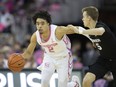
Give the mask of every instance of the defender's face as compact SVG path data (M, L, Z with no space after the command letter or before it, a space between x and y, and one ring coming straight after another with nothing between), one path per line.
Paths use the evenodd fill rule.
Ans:
M46 33L49 28L49 23L45 20L41 18L37 18L36 22L36 26L37 30L41 33L40 34Z
M90 21L90 17L88 16L86 11L83 12L83 16L82 20L84 24L85 27L89 27Z

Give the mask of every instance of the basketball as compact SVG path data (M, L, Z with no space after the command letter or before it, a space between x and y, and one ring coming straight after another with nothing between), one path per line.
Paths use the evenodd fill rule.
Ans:
M8 65L9 69L13 72L20 72L23 68L25 64L26 63L24 59L21 55L22 54L14 53L10 55L8 59Z

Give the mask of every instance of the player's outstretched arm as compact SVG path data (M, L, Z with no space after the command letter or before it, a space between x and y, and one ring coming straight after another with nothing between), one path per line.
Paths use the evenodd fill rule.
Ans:
M33 53L36 46L36 42L37 44L36 39L36 34L35 33L31 36L30 43L27 48L24 52L24 53L21 54L24 59L27 59L31 57Z
M85 30L87 29L82 29L82 27L80 27L76 30L74 31L77 32L79 34L94 35L104 35L102 34L106 31L105 30L103 27L90 29Z
M102 27L90 29L84 29L83 27L77 26L69 25L67 26L73 29L75 33L79 34L88 35L102 35L105 31L106 30Z
M56 33L55 31L56 35L56 36L59 40L63 38L62 37L66 34L74 34L75 33L74 28L76 27L72 26L58 26L56 29Z

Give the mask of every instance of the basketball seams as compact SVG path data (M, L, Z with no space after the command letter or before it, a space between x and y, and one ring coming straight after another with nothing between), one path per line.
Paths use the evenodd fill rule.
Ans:
M13 60L13 58L17 56L17 54L15 54L12 58L12 59L10 58L8 59L8 67ZM11 56L10 56L11 57Z
M9 63L8 64L12 62L14 60L13 57L14 59L17 55L18 57L18 54L14 54L14 55L11 60L7 62ZM11 56L10 55L10 57L11 57Z
M22 65L20 66L15 67L14 65L9 65L10 67L19 68L24 66L25 65L25 61L24 61L20 63Z
M16 72L20 72L23 68L26 62L25 59L20 55L22 54L18 54L14 53L15 54L11 54L8 59L8 66L11 71Z
M10 64L11 65L12 65L19 61L23 60L25 59L20 59Z

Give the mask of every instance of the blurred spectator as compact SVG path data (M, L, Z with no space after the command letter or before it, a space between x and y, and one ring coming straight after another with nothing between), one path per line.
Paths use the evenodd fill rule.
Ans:
M14 9L14 2L13 1L15 0L6 0L5 5L7 9L8 7L9 12L11 12L12 13Z
M103 79L100 79L96 81L95 82L93 87L108 87L108 83L107 80Z
M106 73L103 79L99 79L95 81L93 87L114 87L110 85L112 84L109 83L113 80L113 77L111 72L107 72L109 73Z
M5 28L5 27L1 22L0 24L0 32L2 32Z
M13 51L16 53L21 53L22 49L21 48L21 44L20 44L16 42L17 43L14 43L13 49L14 47Z
M2 33L0 35L0 45L8 45L13 46L14 42L14 38L12 34L8 34L4 33L6 34Z
M61 8L61 4L58 2L54 2L54 3L50 5L50 11L59 11Z
M17 13L17 15L15 17L15 25L13 30L13 34L15 38L16 42L21 43L19 44L23 44L26 40L26 38L24 38L26 35L28 30L27 29L27 17L24 9L20 9Z
M26 59L26 63L24 67L25 68L36 68L37 66L35 59L32 57L30 58L27 60Z
M72 49L73 61L73 69L82 69L83 68L83 64L81 62L81 58L78 56L80 55L81 43L78 41L75 42L75 40L72 45Z
M109 72L103 77L107 80L108 84L108 87L114 87L113 84L113 76L111 72Z
M0 23L1 24L3 29L2 28L2 32L7 33L11 33L12 31L13 26L14 22L14 16L11 14L10 14L9 10L5 7L4 6L4 10L1 11L0 20L1 20Z
M36 62L37 66L38 66L42 63L44 54L44 51L41 49L39 49L35 51L34 54L34 58Z
M10 56L13 52L14 53L12 48L10 46L4 45L1 50L3 52L5 60L6 59L10 58L9 57L9 54Z
M94 62L95 64L95 62L100 54L99 54L98 50L95 50L92 43L91 42L87 42L86 45L86 51L84 52L82 58L83 56L83 63L85 66L92 65Z
M7 60L6 60L2 51L0 51L0 68L8 68L7 64Z
M48 10L51 3L51 0L35 0L36 9L39 10L40 9L44 9Z

